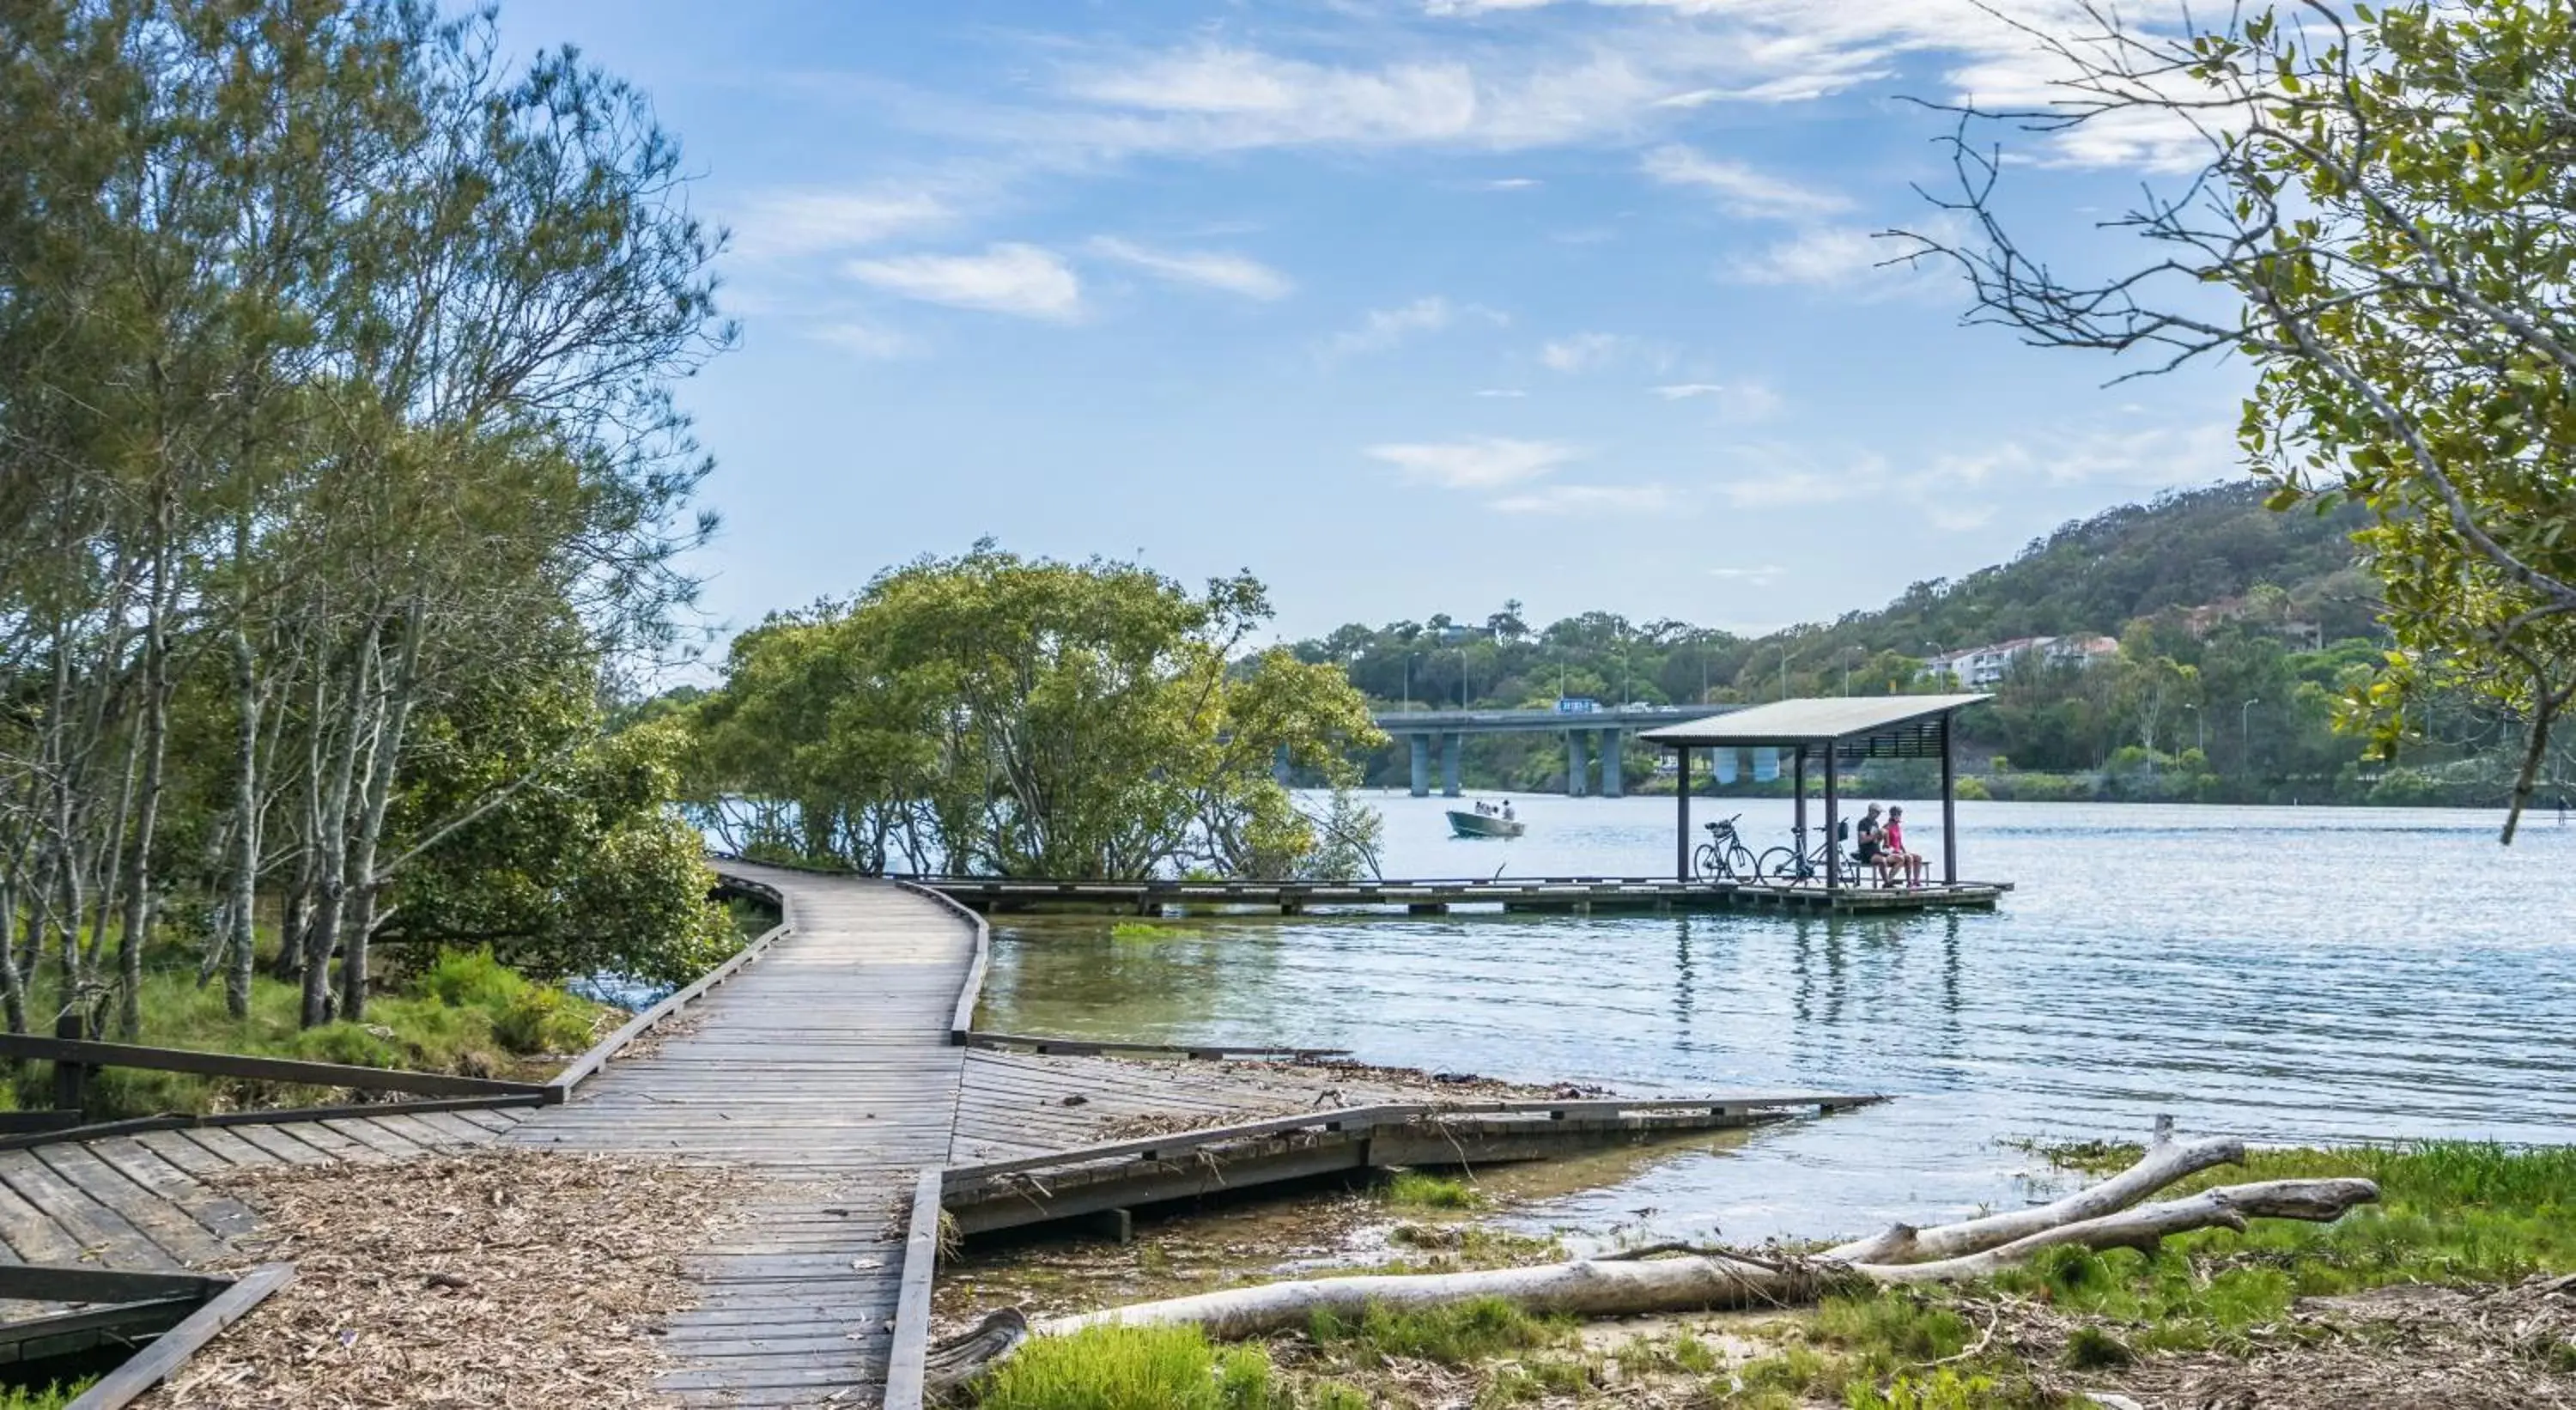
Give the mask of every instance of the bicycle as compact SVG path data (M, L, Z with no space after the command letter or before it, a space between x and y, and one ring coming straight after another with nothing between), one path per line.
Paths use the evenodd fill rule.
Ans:
M1703 824L1711 839L1699 847L1693 855L1693 874L1696 879L1711 882L1736 881L1750 882L1758 879L1757 858L1736 830L1740 814L1725 820Z
M1794 845L1773 847L1762 854L1758 861L1758 876L1773 885L1786 886L1817 880L1825 876L1828 865L1839 868L1841 885L1857 886L1861 867L1856 857L1841 852L1839 843L1849 835L1850 823L1844 819L1837 828L1838 836L1820 840L1813 852L1805 851L1806 828L1797 829Z

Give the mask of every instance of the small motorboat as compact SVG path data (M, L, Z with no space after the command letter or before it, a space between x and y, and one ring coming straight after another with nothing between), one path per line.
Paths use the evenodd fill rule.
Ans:
M1456 836L1462 838L1511 838L1523 835L1527 824L1513 818L1507 818L1498 814L1456 810L1449 810L1447 814Z

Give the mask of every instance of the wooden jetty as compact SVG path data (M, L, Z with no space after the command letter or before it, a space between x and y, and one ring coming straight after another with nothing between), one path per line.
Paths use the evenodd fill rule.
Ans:
M2010 883L1966 881L1893 888L1828 885L1821 880L1796 885L1647 877L1473 878L1333 883L1151 880L1123 881L1058 881L971 877L919 877L911 880L981 913L1064 911L1136 915L1255 913L1299 914L1316 910L1441 915L1460 909L1582 914L1712 912L1759 910L1817 913L1876 913L1947 909L1994 909Z
M1209 1192L1203 1172L1222 1171L1226 1189L1385 1164L1499 1160L1855 1105L1866 1096L1755 1093L1668 1100L1438 1101L1365 1069L1262 1061L1294 1050L1209 1048L1162 1063L1128 1060L1143 1046L981 1034L970 1029L990 943L984 921L956 900L907 884L726 863L728 883L778 900L786 921L716 972L647 1012L538 1092L516 1090L297 1113L160 1120L0 1137L0 1265L66 1265L163 1279L130 1286L154 1323L103 1324L109 1305L31 1267L0 1314L36 1328L23 1351L62 1350L44 1336L137 1336L171 1326L93 1406L123 1405L290 1271L265 1269L221 1290L190 1274L256 1231L256 1214L208 1184L229 1170L275 1164L377 1164L493 1146L724 1162L753 1178L745 1216L683 1259L699 1300L670 1318L665 1343L675 1363L660 1388L683 1405L871 1404L918 1410L940 1220L977 1230L1107 1214ZM135 1050L91 1057L177 1063L200 1059ZM653 1045L619 1053L659 1024Z

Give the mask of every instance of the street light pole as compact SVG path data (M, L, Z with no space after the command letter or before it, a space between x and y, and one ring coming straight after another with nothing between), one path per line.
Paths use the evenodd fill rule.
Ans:
M2249 712L2253 705L2261 703L2260 699L2248 698L2240 708L2240 767L2248 778L2251 777Z
M2205 715L2195 703L2185 703L2181 708L2194 714L2196 726L2197 746L2204 757L2204 767L2206 762L2206 722Z
M1408 652L1405 658L1403 674L1403 684L1402 709L1406 711L1410 710L1410 669L1415 653Z

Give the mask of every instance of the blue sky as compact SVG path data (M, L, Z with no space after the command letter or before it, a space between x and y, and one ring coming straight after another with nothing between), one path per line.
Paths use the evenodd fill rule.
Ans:
M2237 473L2229 436L2243 373L2223 367L2105 388L2117 365L1958 325L1965 295L1949 275L1873 268L1890 251L1871 233L1939 218L1908 185L1945 181L1944 119L1901 98L2030 98L2048 77L2030 42L1965 0L1315 0L1311 3L852 3L509 0L503 30L517 51L568 41L646 90L699 174L691 202L732 230L724 297L744 340L681 392L719 466L706 491L728 526L699 563L719 623L854 590L885 565L988 536L1028 554L1132 556L1188 580L1248 567L1272 585L1283 637L1443 611L1475 619L1515 597L1539 620L1593 608L1756 631L1878 604L1914 580L1973 571L2073 516ZM2021 143L2007 200L2036 242L2080 266L2134 253L2093 227L2175 155L2150 131ZM2063 24L2067 0L2014 0L2037 24Z

